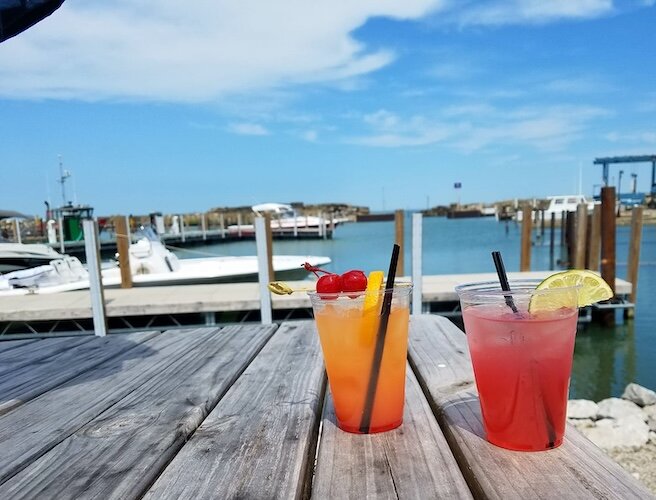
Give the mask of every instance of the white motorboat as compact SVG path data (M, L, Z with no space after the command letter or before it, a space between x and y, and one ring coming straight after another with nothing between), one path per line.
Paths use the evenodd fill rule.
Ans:
M0 242L0 273L5 273L49 264L54 259L61 257L61 255L49 246L44 244L28 244L8 242Z
M130 245L129 259L133 285L138 286L238 282L257 280L259 267L257 256L222 256L199 258L180 259L165 247L151 228L141 229L140 237L136 243ZM277 279L302 279L309 273L302 267L305 262L319 267L331 262L331 258L320 256L273 255L273 268ZM120 268L103 270L103 281L107 280L111 283L120 278Z
M583 203L586 204L589 210L593 209L595 203L586 199L584 195L567 195L551 196L547 197L549 204L547 208L544 212L545 221L551 219L551 214L555 215L556 220L560 220L562 213L573 212L577 210L579 204ZM523 211L519 210L516 214L516 221L523 221Z
M144 286L172 285L250 281L256 281L258 276L258 260L256 256L223 256L200 258L180 259L163 245L153 230L149 228L141 229L137 242L129 246L129 257L133 286ZM55 293L73 290L85 289L89 287L88 272L76 257L60 254L44 245L34 245L25 244L22 249L26 258L31 255L49 256L50 260L34 260L32 265L22 269L0 274L0 296L15 295ZM320 267L331 262L331 258L318 256L274 255L273 266L277 279L303 279L308 273L302 266L306 262ZM106 288L119 287L121 282L120 269L115 265L101 269L103 284ZM30 247L43 247L48 248L48 253L41 248Z
M76 257L59 254L53 251L56 257L51 259L47 264L37 264L29 267L0 274L0 296L33 294L40 293L56 293L89 288L88 272Z
M301 235L308 233L312 233L322 235L324 231L329 231L340 223L347 221L347 218L336 218L330 219L322 217L305 215L299 215L291 205L276 203L264 203L252 206L253 213L258 217L269 214L271 218L271 230L275 233ZM227 227L228 232L233 235L252 236L255 232L255 228L253 224L234 224Z

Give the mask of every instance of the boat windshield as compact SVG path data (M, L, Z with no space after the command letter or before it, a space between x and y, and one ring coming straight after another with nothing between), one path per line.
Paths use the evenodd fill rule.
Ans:
M135 233L136 239L146 239L150 241L159 241L160 239L157 234L153 227L149 226L140 226L138 230Z

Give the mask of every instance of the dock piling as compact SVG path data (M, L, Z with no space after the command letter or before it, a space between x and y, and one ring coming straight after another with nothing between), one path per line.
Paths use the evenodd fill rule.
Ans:
M627 270L627 276L626 280L631 283L632 288L629 300L631 303L635 304L637 300L637 288L639 268L640 252L642 235L643 215L643 206L634 206L632 209L631 230L629 244L629 248ZM628 308L624 310L624 318L630 318L634 316L634 308Z
M574 269L585 269L586 243L587 221L587 205L584 203L580 203L577 208L576 215L576 238L574 244L575 253L574 254Z
M530 271L531 263L531 243L532 221L532 209L529 205L523 207L522 227L521 238L520 268L520 271Z
M96 220L92 219L85 219L83 222L83 230L84 234L86 258L89 278L89 288L91 301L94 332L96 336L106 336L107 332L107 322L101 272L100 259L100 251L98 235L98 225Z
M266 246L267 263L268 273L271 281L275 281L275 273L273 265L273 242L271 222L272 222L271 215L270 213L265 213L264 216L265 224Z
M555 214L553 211L550 215L550 254L549 252L550 258L550 270L555 270Z
M132 288L133 283L129 257L129 247L130 243L129 234L128 221L127 216L116 216L114 220L115 236L117 248L117 252L119 257L119 265L121 280L121 288Z
M609 285L615 294L616 287L615 280L616 274L616 227L615 204L615 186L605 186L601 190L601 276ZM600 322L606 326L615 326L615 316L614 309L609 309L600 309L597 318Z
M58 216L58 230L60 246L60 253L64 254L65 252L65 242L64 233L63 220L62 216Z
M595 205L592 214L590 232L590 238L588 250L588 269L595 271L599 271L600 261L601 233L601 205Z
M260 299L261 324L273 324L272 313L272 307L271 296L268 288L268 284L271 280L268 263L269 259L267 249L266 221L264 217L256 217L254 221L258 262L259 293Z
M18 244L22 243L21 231L20 226L20 221L17 217L16 219L15 217L14 222L15 239Z
M402 276L404 273L404 210L395 210L395 243L400 246L397 268L397 275Z
M421 213L412 213L412 281L413 285L412 298L412 314L417 315L422 314L423 305L422 300L422 226L423 218Z

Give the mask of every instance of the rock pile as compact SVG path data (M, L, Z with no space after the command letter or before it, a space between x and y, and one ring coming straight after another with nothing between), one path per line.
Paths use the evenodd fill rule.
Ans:
M597 403L587 400L569 400L568 405L568 421L598 446L605 450L624 449L637 450L651 442L656 445L656 392L633 383L627 386L621 398L608 398Z

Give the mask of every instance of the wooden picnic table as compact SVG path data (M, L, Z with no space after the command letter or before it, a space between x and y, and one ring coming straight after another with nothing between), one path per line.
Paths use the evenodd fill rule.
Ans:
M348 434L337 429L314 322L298 321L269 326L250 324L171 331L151 331L102 337L89 336L0 342L0 498L307 498L623 498L653 498L647 489L573 428L568 427L564 444L559 449L534 453L511 452L485 442L465 336L443 317L425 315L411 318L404 425L390 432L371 435Z

